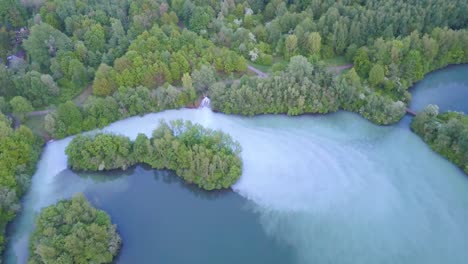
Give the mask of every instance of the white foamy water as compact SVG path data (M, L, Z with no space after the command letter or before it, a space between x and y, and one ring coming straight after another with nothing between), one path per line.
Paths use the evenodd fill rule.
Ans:
M464 263L468 258L468 182L466 176L453 165L433 152L415 135L408 128L396 127L378 127L355 115L343 112L331 115L294 117L278 116L264 116L249 118L215 114L206 108L193 110L174 110L123 120L106 127L104 131L122 134L135 139L138 133L150 135L161 119L172 120L181 118L229 133L242 146L243 172L241 179L233 186L233 190L249 200L250 208L257 213L262 227L271 238L291 247L299 263ZM8 263L13 263L16 255L19 264L26 261L28 236L32 229L33 215L43 207L83 190L91 181L67 187L63 190L54 190L52 182L66 167L66 157L63 151L71 139L68 138L48 144L39 164L39 168L33 179L31 190L24 200L24 211L16 222L16 228L8 254ZM117 183L115 188L126 188Z

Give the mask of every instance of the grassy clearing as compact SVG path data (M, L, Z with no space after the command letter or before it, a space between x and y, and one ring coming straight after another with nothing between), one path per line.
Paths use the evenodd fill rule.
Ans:
M252 62L249 62L250 65L266 73L272 73L273 65L278 64L282 65L282 68L285 68L287 65L289 61L285 60L283 57L274 57L273 60L273 64L268 66L263 65Z
M344 56L338 56L333 58L324 60L325 64L329 66L339 66L349 64L353 62L347 60L346 59Z
M73 102L78 105L82 105L86 100L92 93L92 85L89 85L77 96L73 99Z
M47 134L44 127L44 119L45 115L41 115L43 116L32 116L28 117L24 124L25 125L30 128L33 132L35 134L42 137Z

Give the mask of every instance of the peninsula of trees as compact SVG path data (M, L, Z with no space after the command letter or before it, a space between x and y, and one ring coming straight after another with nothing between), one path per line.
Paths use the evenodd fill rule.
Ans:
M111 263L114 258L117 254L121 245L121 239L116 230L116 226L112 224L109 215L103 211L93 208L83 195L78 195L69 200L63 200L42 210L36 220L36 226L30 240L30 251L29 264L52 263L94 263L98 264Z
M439 114L438 107L434 105L429 105L413 119L411 126L412 130L416 133L426 142L431 146L431 148L457 165L468 174L468 117L462 113L454 112L448 112Z
M134 142L124 136L100 133L91 135L77 135L70 143L66 150L69 165L72 169L96 171L118 169L125 169L137 163L144 163L156 169L166 169L173 170L188 183L192 183L206 190L210 190L228 188L238 180L242 171L242 162L240 156L241 149L239 143L233 140L229 135L219 131L214 131L187 121L177 120L169 123L162 121L157 129L153 131L152 137L148 138L143 134L139 134Z

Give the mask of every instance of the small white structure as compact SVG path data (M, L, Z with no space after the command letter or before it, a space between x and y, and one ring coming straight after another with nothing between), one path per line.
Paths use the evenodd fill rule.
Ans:
M209 108L210 106L210 99L206 96L205 95L201 102L199 107L202 108L206 107Z

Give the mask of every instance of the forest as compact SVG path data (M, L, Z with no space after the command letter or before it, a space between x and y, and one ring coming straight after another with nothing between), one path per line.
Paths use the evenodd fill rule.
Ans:
M457 165L468 174L468 118L464 113L452 112L439 113L439 108L435 105L429 105L414 118L411 124L412 130L420 136L432 149Z
M117 231L116 225L113 225L109 216L106 212L94 208L86 199L83 195L77 195L69 200L62 200L51 206L44 208L36 219L35 228L30 241L30 249L29 264L52 263L111 263L114 258L117 254L121 245L121 239Z
M8 4L0 6L0 13L4 15L2 59L8 67L0 69L2 112L13 112L20 119L33 109L49 109L53 111L44 118L43 130L52 137L59 138L104 126L114 121L134 115L193 105L201 95L207 94L216 101L217 110L240 114L283 113L294 115L305 113L327 113L340 109L353 111L378 124L391 124L400 120L411 97L407 89L427 73L450 64L468 62L467 19L464 14L468 7L464 1L419 1L409 4L404 1L346 1L340 2L315 0L305 1L194 1L188 0L160 1L115 1L110 5L98 0L86 1L57 0L21 1L8 0ZM316 69L304 84L301 79L294 87L287 87L290 93L286 96L279 93L289 82L303 76L291 76L290 64L294 56L301 56ZM327 73L327 59L339 57L354 65L351 71L336 78ZM258 100L276 101L274 109L248 109L252 104L246 96L264 94L258 91L272 88L267 97ZM262 81L245 73L248 64L260 65L271 71L270 78ZM93 95L78 103L73 99L87 89L91 89ZM314 94L304 94L311 86ZM14 59L6 60L6 55L15 55ZM244 75L240 83L234 78ZM226 98L231 96L244 98L230 98L228 105Z
M169 123L161 121L158 128L154 130L151 139L140 133L134 142L124 136L101 133L86 135L77 135L70 143L66 149L69 165L73 170L96 171L119 169L125 169L137 163L144 163L155 169L164 169L173 170L188 183L194 184L206 190L210 190L228 188L238 180L242 171L242 162L240 156L241 148L238 142L234 141L229 135L220 131L214 131L188 121L176 120Z
M189 106L194 107L201 96L208 95L215 110L230 114L253 115L268 113L284 113L290 115L309 113L327 113L342 110L356 112L376 124L385 125L396 123L402 118L411 99L408 89L428 73L451 64L468 63L468 2L464 0L386 0L292 0L288 1L238 0L209 1L191 0L1 0L0 5L0 155L0 189L2 196L0 210L0 234L4 233L5 227L19 209L18 202L26 190L40 152L41 141L35 136L58 139L105 126L115 121L132 116ZM463 114L445 113L426 120L422 112L415 121L414 131L422 136L432 135L425 140L441 153L463 167L466 162L462 157L459 139L443 132L422 132L421 123L436 121L462 133L462 126L455 126L445 118L464 120ZM248 71L248 66L258 67L268 75L261 79ZM345 66L351 69L335 72L336 66ZM0 253L5 243L3 234L0 238Z

